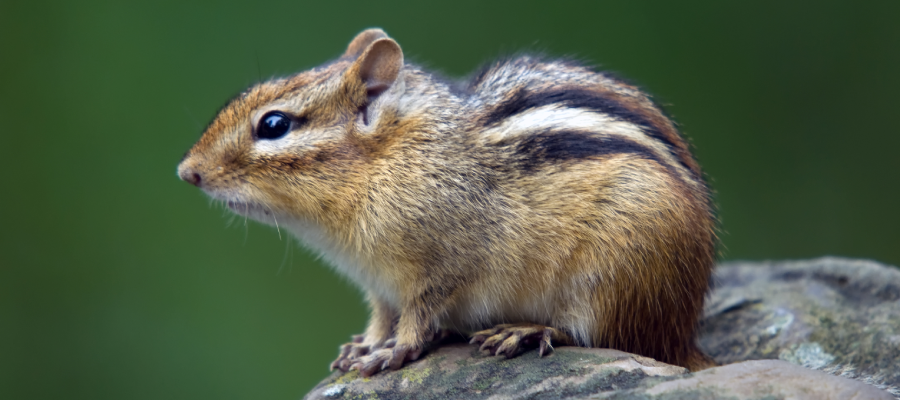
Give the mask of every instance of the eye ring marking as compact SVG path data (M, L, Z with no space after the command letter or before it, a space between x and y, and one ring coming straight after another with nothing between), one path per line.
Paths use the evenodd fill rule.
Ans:
M272 140L280 138L284 136L292 130L294 124L291 117L280 111L273 111L265 114L260 120L256 130L256 137L259 139Z

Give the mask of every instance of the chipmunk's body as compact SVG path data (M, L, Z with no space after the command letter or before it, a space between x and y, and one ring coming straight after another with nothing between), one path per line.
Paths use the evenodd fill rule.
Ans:
M334 366L360 368L365 375L415 359L436 329L469 333L507 324L475 335L490 351L514 355L528 341L563 343L621 349L698 370L713 363L695 347L695 331L713 265L715 234L708 193L699 169L672 123L636 88L573 63L524 57L493 64L464 86L456 87L404 62L400 47L379 30L361 32L338 61L291 77L255 85L225 107L179 166L179 176L227 203L235 212L289 229L367 292L373 315L363 338L346 346Z

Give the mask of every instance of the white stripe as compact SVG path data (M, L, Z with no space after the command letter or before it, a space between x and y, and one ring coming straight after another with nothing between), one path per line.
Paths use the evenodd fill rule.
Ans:
M650 137L642 131L640 126L626 121L619 120L607 114L596 112L588 109L567 107L559 104L552 104L535 108L506 118L501 124L483 131L482 135L486 141L490 143L512 138L528 136L539 132L569 130L575 130L595 133L599 135L611 135L627 138L652 150L668 164L679 169L684 169L664 143Z

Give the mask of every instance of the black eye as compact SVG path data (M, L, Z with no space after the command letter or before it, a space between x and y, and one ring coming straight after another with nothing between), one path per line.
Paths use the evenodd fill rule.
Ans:
M278 111L273 111L264 115L260 121L257 130L257 137L260 139L276 139L281 137L288 133L291 129L291 119L283 113Z

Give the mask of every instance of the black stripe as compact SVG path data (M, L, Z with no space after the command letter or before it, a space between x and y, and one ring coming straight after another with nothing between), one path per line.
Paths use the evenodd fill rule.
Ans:
M634 154L646 159L652 160L671 170L670 166L663 161L649 148L633 141L618 136L600 136L588 132L574 131L549 131L531 135L518 140L497 143L501 146L511 146L520 169L530 173L548 165L557 165L568 160L578 160L614 154Z
M583 108L609 115L617 119L635 124L641 127L648 136L665 144L676 159L680 159L679 155L673 150L679 147L661 132L643 115L626 107L617 101L603 96L597 92L580 89L555 89L542 92L532 92L523 88L517 91L511 98L494 108L484 119L484 125L488 126L499 123L510 117L528 110L552 104L559 104L571 108ZM690 167L685 166L690 171Z

